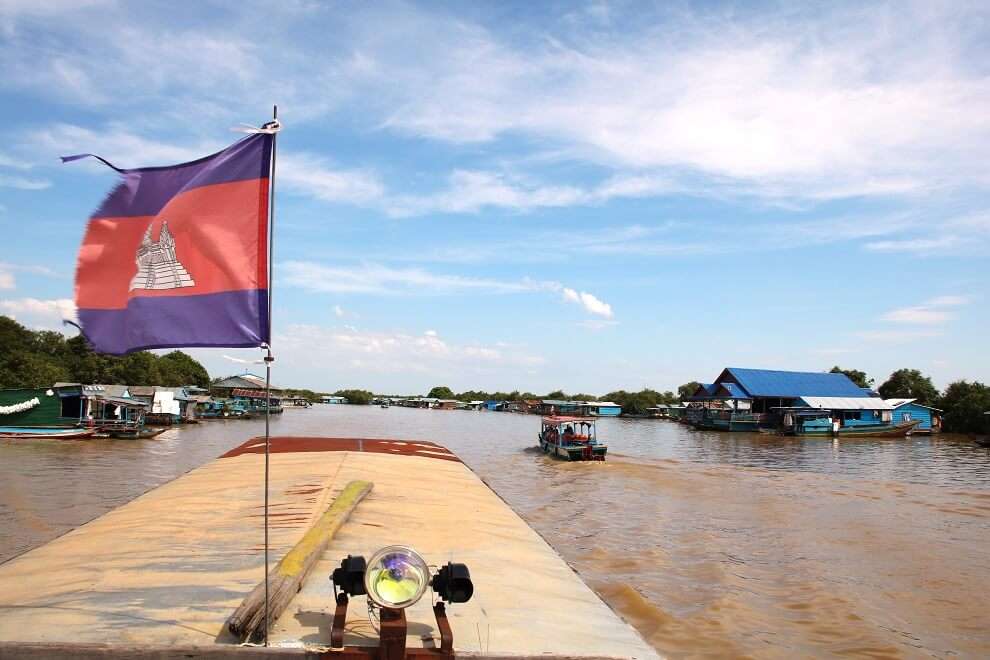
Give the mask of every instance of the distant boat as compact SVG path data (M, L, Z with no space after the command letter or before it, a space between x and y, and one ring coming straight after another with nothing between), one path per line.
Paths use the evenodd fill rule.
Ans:
M25 427L7 426L5 427L0 427L0 439L85 439L93 436L95 429L57 427Z
M542 417L542 427L538 439L540 447L544 452L563 459L574 461L604 461L607 451L607 445L598 442L594 418L588 417L556 416Z

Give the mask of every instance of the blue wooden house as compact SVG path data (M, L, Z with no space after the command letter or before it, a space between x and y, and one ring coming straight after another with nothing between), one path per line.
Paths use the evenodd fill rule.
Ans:
M893 408L892 416L894 424L916 420L922 421L913 431L913 433L926 433L930 434L940 432L942 427L942 410L920 404L915 399L896 398L884 400Z
M685 419L699 428L740 431L752 431L758 428L774 427L778 424L781 410L788 407L807 406L801 397L823 397L866 400L872 398L868 392L851 381L844 373L800 372L729 367L723 370L712 384L701 384L692 396L684 400L689 404ZM851 420L857 414L863 416L862 405L850 406Z

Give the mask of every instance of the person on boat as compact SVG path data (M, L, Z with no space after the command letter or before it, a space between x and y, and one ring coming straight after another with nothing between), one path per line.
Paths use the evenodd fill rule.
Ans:
M573 440L575 435L573 427L570 425L568 425L565 430L563 434L563 439L565 443L569 443Z

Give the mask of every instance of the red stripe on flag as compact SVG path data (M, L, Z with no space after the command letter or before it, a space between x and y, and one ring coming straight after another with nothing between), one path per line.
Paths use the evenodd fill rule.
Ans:
M120 218L94 218L89 223L79 256L76 278L76 303L79 308L96 309L123 309L131 297L184 296L267 288L267 238L268 178L211 185L193 189L178 195L169 201L157 215ZM162 289L130 288L138 270L137 256L147 229L151 226L151 242L158 244L162 239L161 232L165 222L174 241L175 258L194 285Z

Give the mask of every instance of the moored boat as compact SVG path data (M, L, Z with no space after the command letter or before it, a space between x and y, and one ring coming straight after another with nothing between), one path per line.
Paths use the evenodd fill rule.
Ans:
M607 445L598 441L594 417L549 416L542 418L542 428L538 437L539 445L544 452L563 459L574 461L604 461L607 451Z
M26 427L6 426L0 428L0 439L84 439L93 436L95 429L90 428L66 427Z
M843 422L833 419L831 410L804 410L788 410L784 415L784 433L789 435L845 438L866 437L905 437L919 424L921 420L912 420L899 423L856 423L848 421Z

